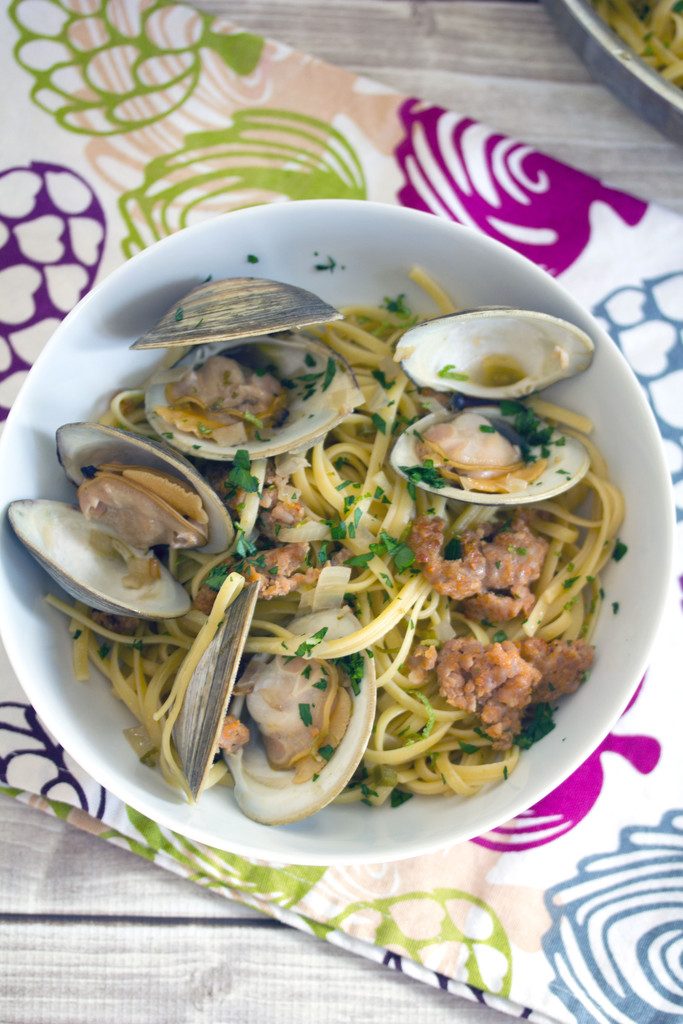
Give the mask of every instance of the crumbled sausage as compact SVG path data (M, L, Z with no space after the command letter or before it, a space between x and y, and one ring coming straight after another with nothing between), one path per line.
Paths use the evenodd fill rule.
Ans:
M536 600L527 585L539 578L548 545L545 539L532 533L527 521L519 512L510 523L479 526L460 535L461 557L450 560L443 557L445 522L438 517L421 516L415 520L408 541L425 576L438 592L463 603L463 613L477 620L487 619L492 622L508 621L522 613L528 615Z
M477 548L462 541L462 558L454 560L445 560L442 555L444 543L445 521L438 516L418 516L413 524L408 542L424 575L437 592L456 600L461 600L480 592L482 588L482 581L486 571L486 562Z
M227 715L224 721L219 740L219 748L226 751L229 754L234 754L249 742L250 736L248 727L242 723L233 715Z
M446 642L439 654L437 665L437 676L441 693L449 703L456 707L479 715L485 732L492 738L494 748L508 749L520 729L523 711L530 702L533 688L541 679L541 673L522 658L518 649L511 641L484 646L477 640L466 638L456 638Z
M427 646L419 645L413 652L407 661L409 672L408 677L411 684L418 686L425 682L428 673L432 671L435 667L437 662L437 648L433 645Z
M114 632L129 635L134 635L140 623L140 619L108 613L103 611L93 610L91 613L92 620L104 628Z
M542 682L534 689L534 702L551 701L560 696L575 692L592 666L594 658L594 648L583 640L570 641L556 640L548 642L536 636L521 641L520 650L523 658L542 672Z
M308 543L292 543L261 551L257 554L237 563L234 568L243 575L248 582L260 582L259 597L266 600L285 595L304 583L310 583L316 580L320 573L319 568L308 568L298 572L308 554L310 546ZM217 592L208 586L201 586L194 601L194 607L207 614L211 611Z
M289 484L286 478L278 474L273 470L269 470L267 474L264 488L259 502L261 510L259 519L263 532L272 539L276 538L282 526L293 526L305 519L306 511L304 505L299 499L298 491Z
M527 638L518 645L510 641L485 645L471 638L456 638L447 642L438 654L436 669L441 694L456 708L480 715L483 729L492 740L494 748L507 749L521 729L524 712L529 705L555 699L576 690L593 662L594 649L583 640L573 641L555 640L548 642L538 638Z

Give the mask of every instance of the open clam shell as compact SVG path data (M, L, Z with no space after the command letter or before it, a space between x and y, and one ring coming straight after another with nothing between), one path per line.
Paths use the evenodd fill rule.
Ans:
M152 377L146 388L145 403L147 418L155 430L173 447L192 456L209 460L232 461L238 449L246 450L252 460L309 448L364 400L351 369L343 359L321 342L300 334L283 334L276 337L240 338L223 345L194 349L170 369L161 370ZM211 412L221 400L213 396L205 414L193 412L190 416L184 416L168 393L193 370L199 370L212 356L225 356L238 362L240 367L262 377L267 373L282 385L280 419L268 421L263 427L254 426L254 415L245 420L244 432L239 440L219 441L214 435L222 430L211 417ZM202 402L202 394L191 396Z
M429 466L424 453L424 435L435 425L451 423L464 416L483 421L486 432L479 437L490 439L492 429L508 444L507 438L515 439L515 416L503 414L497 405L477 407L464 413L438 412L429 414L413 424L398 438L390 455L392 468L415 486L450 499L475 504L512 506L549 499L568 490L581 480L589 468L590 458L586 449L578 440L555 429L548 443L531 450L530 458L538 461L539 467L544 464L543 471L529 483L507 493L490 493L476 490L477 481L474 477L469 486L465 487L441 475L434 459ZM483 428L475 425L475 431Z
M188 486L201 500L202 518L206 517L207 540L198 549L207 553L215 553L227 549L234 536L232 521L221 499L193 466L178 453L155 441L126 431L96 423L70 423L59 428L56 435L58 458L69 480L78 487L93 476L100 466L116 465L170 475L182 485Z
M406 331L397 345L394 357L417 386L442 391L456 391L464 395L493 400L522 397L547 387L559 380L580 373L589 366L593 356L594 344L589 336L573 324L547 314L511 308L491 307L452 314L424 322Z
M88 521L76 507L55 500L39 499L13 501L8 508L8 518L15 533L29 551L56 582L74 598L102 611L145 618L173 618L185 614L190 609L190 598L185 590L156 558L148 552L130 551L132 559L123 557L120 543L112 530L96 522ZM142 576L132 562L152 571ZM132 575L140 578L139 585L133 585Z
M218 748L219 738L257 600L259 585L255 583L245 587L227 609L221 626L197 665L186 692L180 713L173 728L173 737L177 753L192 796L196 800L200 794Z
M336 748L321 748L320 767L309 781L295 782L295 768L279 769L271 767L258 726L250 716L245 696L234 697L230 711L249 727L250 739L247 745L235 753L226 756L234 781L234 796L241 810L251 819L269 825L287 824L310 816L330 803L346 786L360 762L371 734L376 702L376 686L374 662L362 651L363 674L356 692L349 691L351 710L346 730ZM361 628L360 623L348 608L315 613L302 617L291 623L290 628L298 634L313 634L323 627L327 629L326 639L335 639L347 635ZM282 707L282 714L301 714L301 704L298 709ZM273 668L273 659L257 656L266 667ZM319 690L313 690L321 699L323 695Z

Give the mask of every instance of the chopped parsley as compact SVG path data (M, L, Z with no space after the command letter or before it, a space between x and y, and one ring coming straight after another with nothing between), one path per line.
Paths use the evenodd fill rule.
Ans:
M508 780L509 773L507 765L506 764L503 768L503 776L504 780Z
M223 583L227 577L230 571L227 564L220 564L211 569L204 581L204 585L214 591L218 592Z
M294 655L298 657L303 657L310 653L324 638L328 631L328 627L323 627L318 631L307 641L303 641L297 648Z
M389 390L395 382L395 379L387 380L385 373L380 369L372 369L371 374L378 382L384 390Z
M460 740L458 742L461 749L464 753L469 754L477 753L479 749L480 749L478 745L468 743L464 741Z
M562 446L566 443L564 437L560 436L557 440L552 440L554 429L551 425L545 425L533 411L519 402L510 400L501 400L500 409L502 415L513 419L514 427L520 438L520 445L523 461L527 463L536 461L538 456L531 449L541 447L543 458L550 454L546 447L551 444Z
M523 547L519 547L512 545L507 546L507 551L512 554L516 554L520 556L525 556L527 553L527 548Z
M304 725L308 727L312 726L312 717L310 704L306 703L299 703L298 705L299 715Z
M244 531L238 527L237 530L237 538L235 546L235 552L241 559L255 554L257 550L256 546L246 538Z
M436 722L436 715L435 710L428 699L425 694L420 691L416 691L415 695L427 709L428 716L427 721L420 731L420 737L424 739L430 735Z
M327 363L321 390L326 391L329 387L333 380L336 372L336 364L333 358L329 357Z
M380 500L384 495L384 490L379 486L377 486L374 493L373 498L375 500Z
M323 542L320 547L317 557L318 565L323 566L327 562L328 556L328 547L327 542Z
M328 683L327 679L323 679L318 682L313 684L313 687L319 690L324 691L327 689ZM309 674L310 677L310 670ZM309 668L310 669L310 665Z
M555 728L555 724L553 720L554 709L547 701L533 705L530 715L525 716L525 723L523 729L514 739L514 743L522 749L527 749L543 738Z
M491 434L497 432L494 426L486 424L481 424L479 427L479 431L483 433Z
M628 550L628 546L619 539L617 539L613 552L612 556L613 560L618 562L624 557Z
M259 257L253 254L248 254L246 258L246 261L250 264L255 264L259 262Z
M172 440L174 436L172 432L164 432L160 435L164 438L169 439L167 440Z
M235 454L233 467L228 474L227 481L230 485L236 489L240 488L247 492L253 493L258 491L259 487L258 479L250 473L251 465L248 452L244 449L238 449Z
M175 312L175 322L181 322L184 318L184 312L183 307L179 306Z
M307 679L307 680L311 678L310 677L312 670L313 666L311 665L307 665L302 672L303 677Z
M429 488L439 489L446 486L446 482L441 476L435 468L433 460L427 459L422 466L412 466L414 467L400 466L399 468L408 478L412 484L419 482L426 484Z
M253 414L253 413L247 411L243 413L244 420L259 429L262 429L264 425L263 420Z
M133 643L132 645L134 649L141 652L143 649L143 643L141 639L136 639Z
M343 668L349 679L353 691L356 696L360 694L360 689L364 673L364 660L361 652L355 652L350 655L335 659L335 663Z
M72 639L76 640L77 639L82 635L82 631L81 629L77 629L72 635Z
M333 272L337 266L337 261L332 256L328 255L325 261L314 264L314 269L321 272L326 271ZM317 256L319 254L315 253L313 254Z
M396 788L392 790L390 797L390 804L393 809L400 806L404 803L412 798L413 794Z
M575 576L564 580L562 585L564 589L570 589L577 581L581 577Z
M397 570L400 572L410 567L415 562L415 556L411 548L406 544L397 540L389 535L386 531L382 530L380 534L381 541L387 553L393 560Z
M98 654L101 659L105 659L110 652L111 648L109 644L103 642L98 649Z
M319 748L317 752L327 761L329 761L335 752L335 748L328 744Z
M352 567L366 568L370 561L374 556L374 552L370 551L362 554L357 555L345 560L344 565Z
M399 316L406 318L411 316L411 311L405 302L406 297L405 293L401 293L395 297L397 298L384 297L383 306L386 310Z
M494 643L501 643L507 639L507 633L503 630L499 630L493 635L492 639Z
M383 434L386 434L386 423L384 419L377 413L372 413L371 416L372 423L373 423L377 430Z
M454 364L446 364L437 373L437 377L444 379L455 381L465 381L469 380L469 375L458 371Z
M459 537L455 536L447 544L444 550L444 558L449 561L458 560L462 558L462 545Z
M620 606L619 602L614 601L616 602L612 602L612 605L611 605L613 613L614 614L616 615L619 611Z

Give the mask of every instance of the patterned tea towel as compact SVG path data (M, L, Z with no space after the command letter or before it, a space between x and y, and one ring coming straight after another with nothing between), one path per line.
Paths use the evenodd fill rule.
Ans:
M184 6L144 0L11 0L0 35L5 104L0 175L0 407L4 418L33 360L60 319L95 282L152 241L195 221L253 203L324 197L368 198L410 206L474 226L542 265L603 322L639 377L659 420L683 519L683 222L464 116L394 92ZM679 598L672 598L650 671L622 721L568 781L512 822L460 847L391 865L321 868L256 863L188 842L125 806L81 771L42 727L5 661L0 667L0 778L7 793L293 925L420 979L532 1020L582 1024L673 1024L683 1019L683 790L680 783L681 655L673 646L683 630Z

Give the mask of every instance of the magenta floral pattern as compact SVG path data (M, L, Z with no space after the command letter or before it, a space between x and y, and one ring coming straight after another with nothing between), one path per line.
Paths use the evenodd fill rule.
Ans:
M76 172L57 164L34 162L27 166L14 166L0 173L0 341L0 420L5 419L13 400L31 365L62 318L93 285L101 259L105 235L104 212L90 185Z
M399 203L475 227L525 256L554 275L562 274L582 253L591 237L590 210L596 201L609 205L628 225L635 225L643 218L647 204L631 196L603 185L599 180L511 138L495 132L479 122L416 99L408 99L399 110L406 134L395 152L405 181L398 195Z

